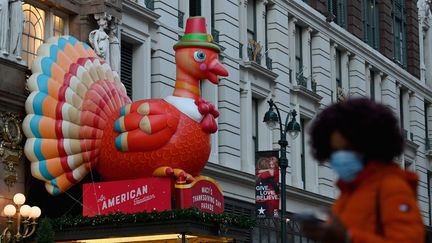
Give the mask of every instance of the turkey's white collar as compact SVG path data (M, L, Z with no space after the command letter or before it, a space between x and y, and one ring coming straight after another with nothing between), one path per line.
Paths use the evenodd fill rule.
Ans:
M201 121L203 117L201 113L198 111L198 107L195 104L193 99L189 98L180 97L174 96L169 96L165 98L164 99L164 100L174 106L180 111L189 117L197 122Z

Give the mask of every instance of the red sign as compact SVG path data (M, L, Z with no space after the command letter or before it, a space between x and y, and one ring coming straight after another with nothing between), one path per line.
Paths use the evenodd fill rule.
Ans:
M171 204L171 196L172 192L171 185L171 179L169 178L157 177L159 178L148 178L128 180L97 183L88 183L83 185L83 216L92 216L118 212L119 211L123 213L134 213L146 211L149 212L155 210L160 211L172 209Z
M176 200L178 208L186 208L195 207L205 212L216 213L223 213L224 209L224 203L222 191L220 187L215 180L211 178L203 176L199 176L190 184L175 185L176 191Z

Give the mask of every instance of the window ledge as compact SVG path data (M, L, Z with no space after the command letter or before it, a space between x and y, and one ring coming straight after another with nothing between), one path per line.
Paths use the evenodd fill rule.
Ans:
M123 7L123 11L125 12L129 12L133 14L137 15L140 17L144 17L145 19L154 23L156 22L156 20L160 18L160 15L149 9L132 1L125 0L122 5Z
M244 69L250 71L265 77L269 79L275 81L278 76L279 75L270 70L260 65L255 62L251 61L246 61L239 65Z
M293 92L296 93L297 93L308 99L312 102L318 103L321 101L322 97L314 92L308 89L301 85L294 85L292 89Z
M428 158L432 158L432 149L427 149L425 152L425 154Z
M412 141L408 140L406 140L405 145L406 145L405 148L404 155L411 160L414 161L416 160L416 156L417 150L419 146L420 145L418 145Z

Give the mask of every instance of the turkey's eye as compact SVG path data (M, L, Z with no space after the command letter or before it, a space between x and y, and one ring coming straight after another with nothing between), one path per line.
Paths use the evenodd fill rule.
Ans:
M194 54L194 59L198 62L203 62L205 60L206 56L206 54L204 52L200 51L196 51Z

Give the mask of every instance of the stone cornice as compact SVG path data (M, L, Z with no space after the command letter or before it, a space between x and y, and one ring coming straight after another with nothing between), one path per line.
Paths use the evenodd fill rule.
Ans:
M295 13L295 17L315 30L319 30L322 35L328 36L331 40L336 40L339 45L344 47L357 56L365 60L366 60L374 66L378 68L384 73L395 78L397 81L401 82L409 89L417 93L418 93L430 102L432 102L432 89L424 84L421 84L419 79L415 77L386 57L335 23L334 22L330 23L326 22L325 16L324 16L317 11L302 2L294 1L285 1L282 3L278 3L281 7L285 7L289 13ZM285 6L280 5L284 4Z
M158 18L160 18L160 15L151 10L132 1L123 1L122 5L123 9L124 12L128 12L132 14L136 15L140 17L144 17L145 19L155 23Z
M314 102L318 105L322 98L322 97L314 92L308 89L303 86L299 85L295 85L292 87L292 91L297 93L301 96L306 98L312 102Z
M274 73L274 72L263 67L255 62L251 61L246 61L242 63L240 63L241 68L242 68L245 70L254 72L254 73L262 76L271 80L276 80L276 79L278 76L278 74Z

